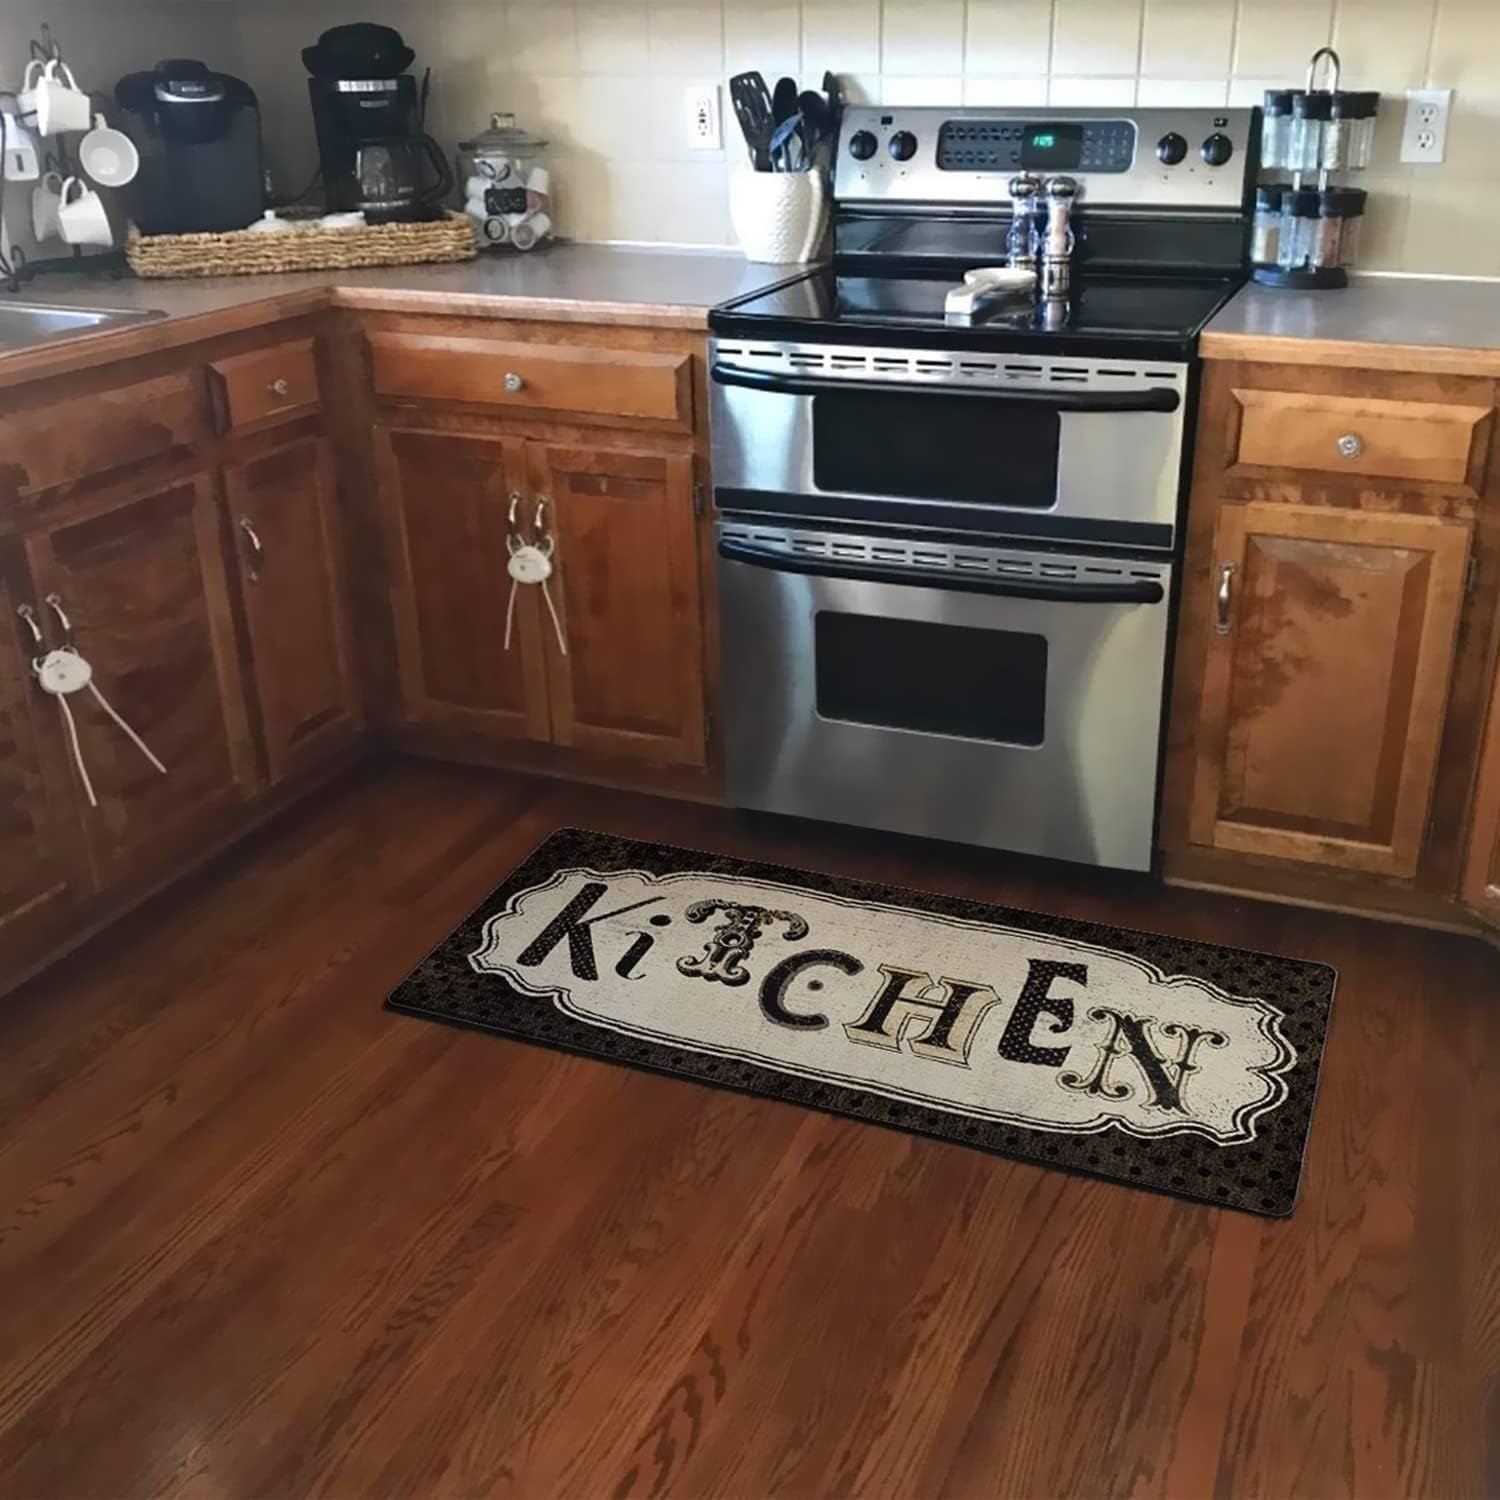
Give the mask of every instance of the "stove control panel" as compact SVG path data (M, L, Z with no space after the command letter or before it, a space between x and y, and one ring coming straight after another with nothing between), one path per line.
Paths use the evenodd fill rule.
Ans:
M1008 178L1023 171L1040 177L1062 173L1078 180L1080 200L1109 206L1242 212L1254 179L1259 131L1256 110L1213 108L1146 108L1123 110L1043 108L1024 112L974 108L860 106L846 107L835 165L834 194L839 203L957 204L1006 208Z

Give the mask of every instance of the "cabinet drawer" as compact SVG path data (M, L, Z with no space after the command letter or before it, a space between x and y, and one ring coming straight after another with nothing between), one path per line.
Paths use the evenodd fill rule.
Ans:
M1309 393L1238 389L1233 392L1242 414L1236 459L1239 465L1293 468L1463 486L1483 462L1491 412L1489 407L1418 401L1350 398Z
M300 413L319 402L319 390L313 340L305 339L281 344L216 361L212 365L221 430L226 431L283 416Z
M27 495L58 485L106 475L159 456L188 449L201 431L198 393L191 373L179 372L146 381L57 400L0 418L0 492Z
M569 412L631 419L688 428L691 421L690 357L685 354L622 350L576 345L550 345L403 333L370 334L374 386L378 396L493 406L524 411Z

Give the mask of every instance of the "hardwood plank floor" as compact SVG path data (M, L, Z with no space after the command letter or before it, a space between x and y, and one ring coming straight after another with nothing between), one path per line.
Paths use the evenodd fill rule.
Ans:
M0 1004L0 1495L1018 1496L1482 1496L1500 1491L1500 954L1465 939L1161 888L1143 880L462 768L387 760L362 770ZM954 1146L386 1014L382 996L547 833L568 823L1315 958L1342 971L1301 1203L1291 1221L1266 1221L992 1158Z

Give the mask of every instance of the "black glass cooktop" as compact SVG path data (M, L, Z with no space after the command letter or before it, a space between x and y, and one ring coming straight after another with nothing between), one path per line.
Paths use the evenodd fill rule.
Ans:
M1030 297L995 300L966 323L947 321L944 312L945 293L962 281L962 270L900 274L843 274L828 266L723 305L710 314L710 327L718 333L741 337L830 342L906 342L927 346L1003 349L1038 346L1096 355L1153 354L1182 357L1192 354L1200 329L1237 288L1240 278L1093 276L1079 280L1067 303L1042 308Z

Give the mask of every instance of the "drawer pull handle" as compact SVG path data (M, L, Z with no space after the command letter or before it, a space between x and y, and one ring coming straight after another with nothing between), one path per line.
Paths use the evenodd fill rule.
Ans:
M1233 577L1236 571L1236 563L1223 563L1220 568L1220 577L1216 597L1216 634L1228 635L1230 628L1232 601Z
M239 528L249 542L252 556L248 570L248 577L251 582L259 582L261 575L260 570L264 557L264 547L250 518L242 517L237 523Z
M290 392L289 382L284 378L278 378L270 382L268 389L271 394L279 398L285 398Z
M1356 433L1346 433L1338 438L1336 446L1340 455L1347 459L1355 459L1361 456L1365 449L1364 440Z
M506 391L513 393L521 391L525 385L524 377L515 372L506 372L503 383Z

